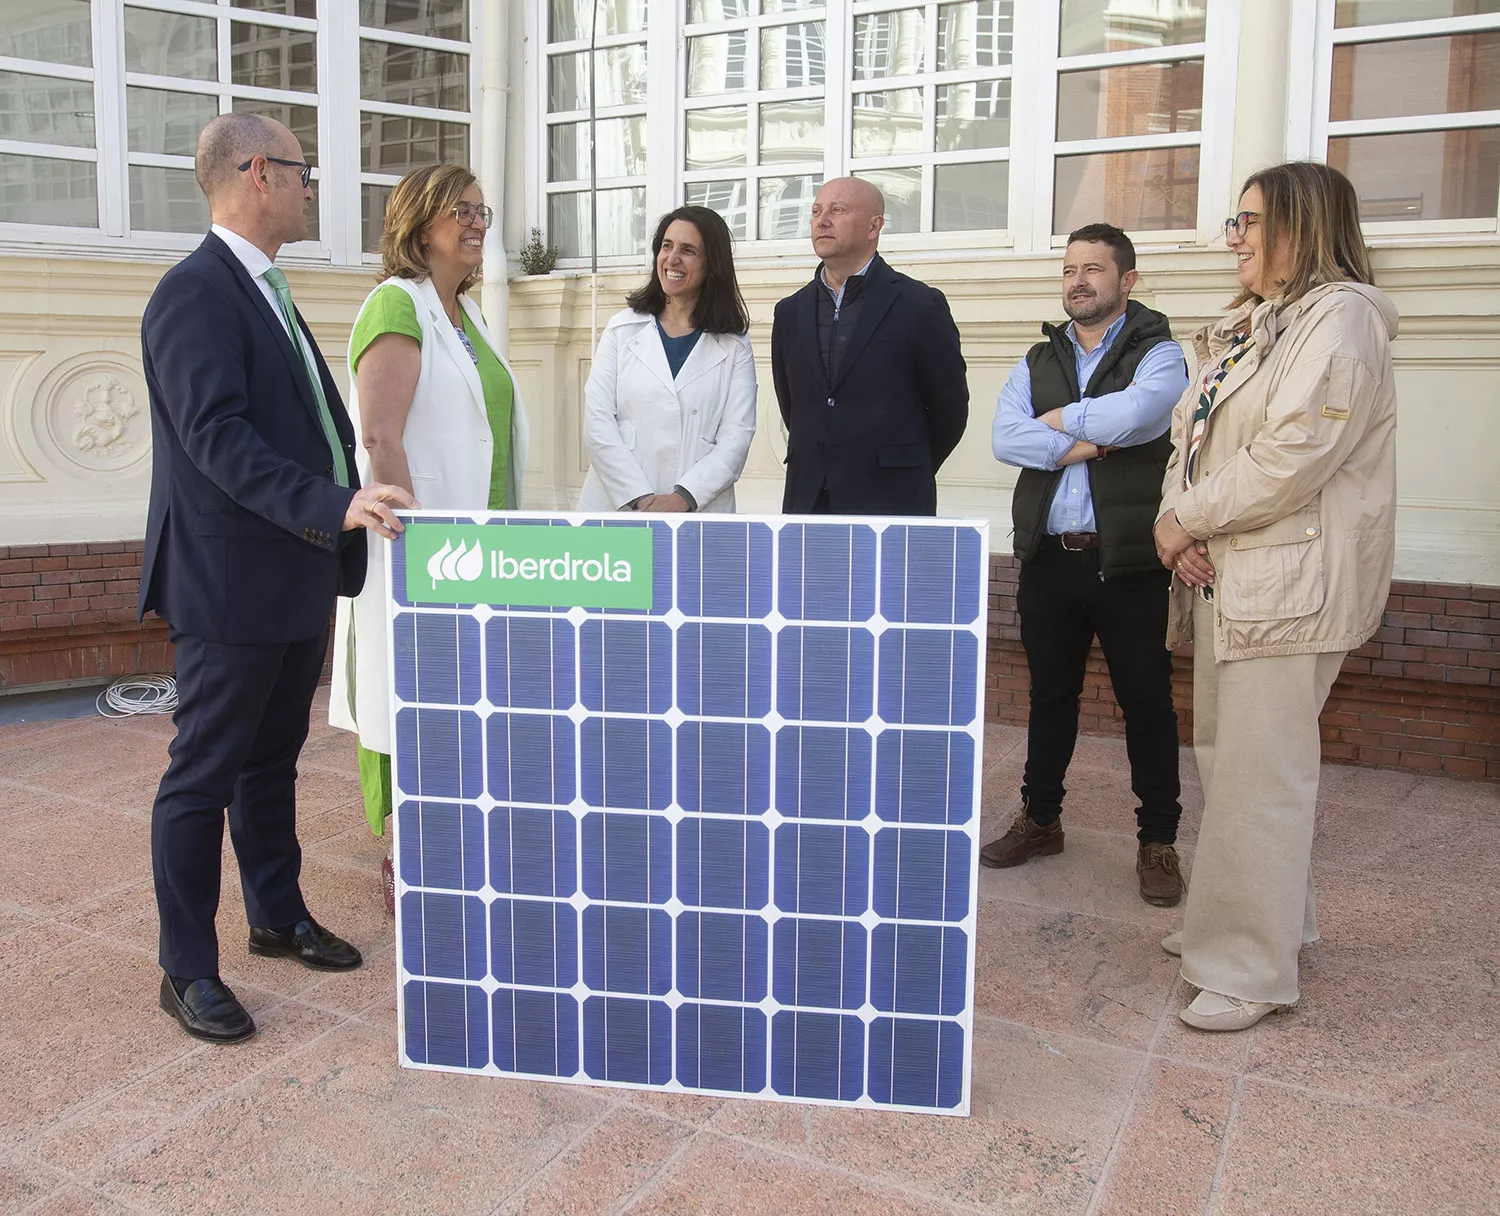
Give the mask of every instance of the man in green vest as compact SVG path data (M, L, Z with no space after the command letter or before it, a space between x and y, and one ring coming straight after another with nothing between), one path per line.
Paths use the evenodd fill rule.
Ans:
M1021 564L1017 602L1030 676L1030 714L1021 811L1008 831L980 852L984 865L1007 867L1063 851L1063 782L1074 750L1086 661L1097 636L1125 722L1133 790L1139 800L1137 871L1141 895L1149 904L1173 906L1184 890L1174 843L1180 816L1177 723L1172 703L1171 657L1165 646L1170 575L1157 558L1151 533L1169 454L1171 411L1188 383L1184 358L1165 317L1127 298L1137 279L1134 246L1122 229L1093 223L1070 234L1063 269L1063 305L1071 321L1042 327L1047 340L1033 346L1002 388L993 425L992 446L996 459L1021 468L1013 497L1014 552Z

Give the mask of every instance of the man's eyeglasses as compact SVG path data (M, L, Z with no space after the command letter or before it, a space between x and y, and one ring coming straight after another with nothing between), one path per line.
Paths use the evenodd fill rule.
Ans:
M297 168L300 172L301 187L306 188L310 183L313 167L308 163L269 156L265 156L265 160L271 163L283 166ZM253 163L253 158L238 166L238 171L248 171Z
M1231 233L1243 239L1252 223L1258 221L1260 213L1249 211L1243 211L1225 221L1223 226L1226 241L1230 239Z
M461 227L471 227L479 220L486 228L491 225L493 218L493 211L489 206L466 203L461 203L450 210L449 214L455 218Z

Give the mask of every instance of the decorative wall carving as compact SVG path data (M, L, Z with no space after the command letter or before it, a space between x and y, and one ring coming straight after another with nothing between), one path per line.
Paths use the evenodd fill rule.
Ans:
M33 438L46 459L57 471L90 478L102 475L134 477L145 471L150 454L150 425L146 391L140 370L123 355L95 350L63 357L48 372L34 391L32 415Z
M135 422L141 410L131 389L117 375L101 374L85 380L74 380L70 387L76 399L72 412L75 425L71 436L73 448L79 453L78 462L88 466L118 468L118 462L130 463L144 446L143 434L149 427L145 421Z

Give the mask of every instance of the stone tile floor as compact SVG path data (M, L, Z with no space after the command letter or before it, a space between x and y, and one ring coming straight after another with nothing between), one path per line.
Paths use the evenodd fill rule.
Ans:
M1065 854L982 876L972 1117L951 1119L472 1078L399 1069L395 1058L393 929L381 908L376 875L382 848L362 824L351 739L315 721L301 777L304 885L315 914L365 949L365 969L327 977L245 952L243 912L229 864L220 926L224 973L263 1027L250 1043L223 1049L190 1041L156 1005L155 922L149 871L149 810L172 730L168 721L92 719L0 726L0 1211L283 1213L950 1213L1411 1213L1500 1213L1500 787L1327 766L1317 842L1324 939L1304 953L1302 1005L1239 1036L1198 1035L1175 1019L1189 994L1159 944L1178 912L1146 906L1135 894L1128 774L1120 741L1083 739L1073 766ZM990 727L984 797L986 839L1013 815L1023 734ZM1184 862L1189 864L1202 795L1185 752Z

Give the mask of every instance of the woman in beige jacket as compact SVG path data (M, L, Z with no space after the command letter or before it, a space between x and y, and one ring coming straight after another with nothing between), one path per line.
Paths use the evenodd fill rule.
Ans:
M1390 348L1398 324L1395 308L1374 286L1353 187L1342 174L1321 164L1295 161L1250 176L1226 232L1242 290L1228 316L1192 336L1200 372L1173 413L1174 454L1166 474L1156 538L1159 555L1174 574L1168 646L1192 639L1194 650L1194 744L1206 801L1181 931L1162 945L1182 957L1182 976L1203 991L1179 1016L1204 1030L1240 1030L1297 1002L1299 946L1317 938L1311 859L1320 758L1318 716L1346 654L1376 630L1388 595L1394 552L1396 407Z

